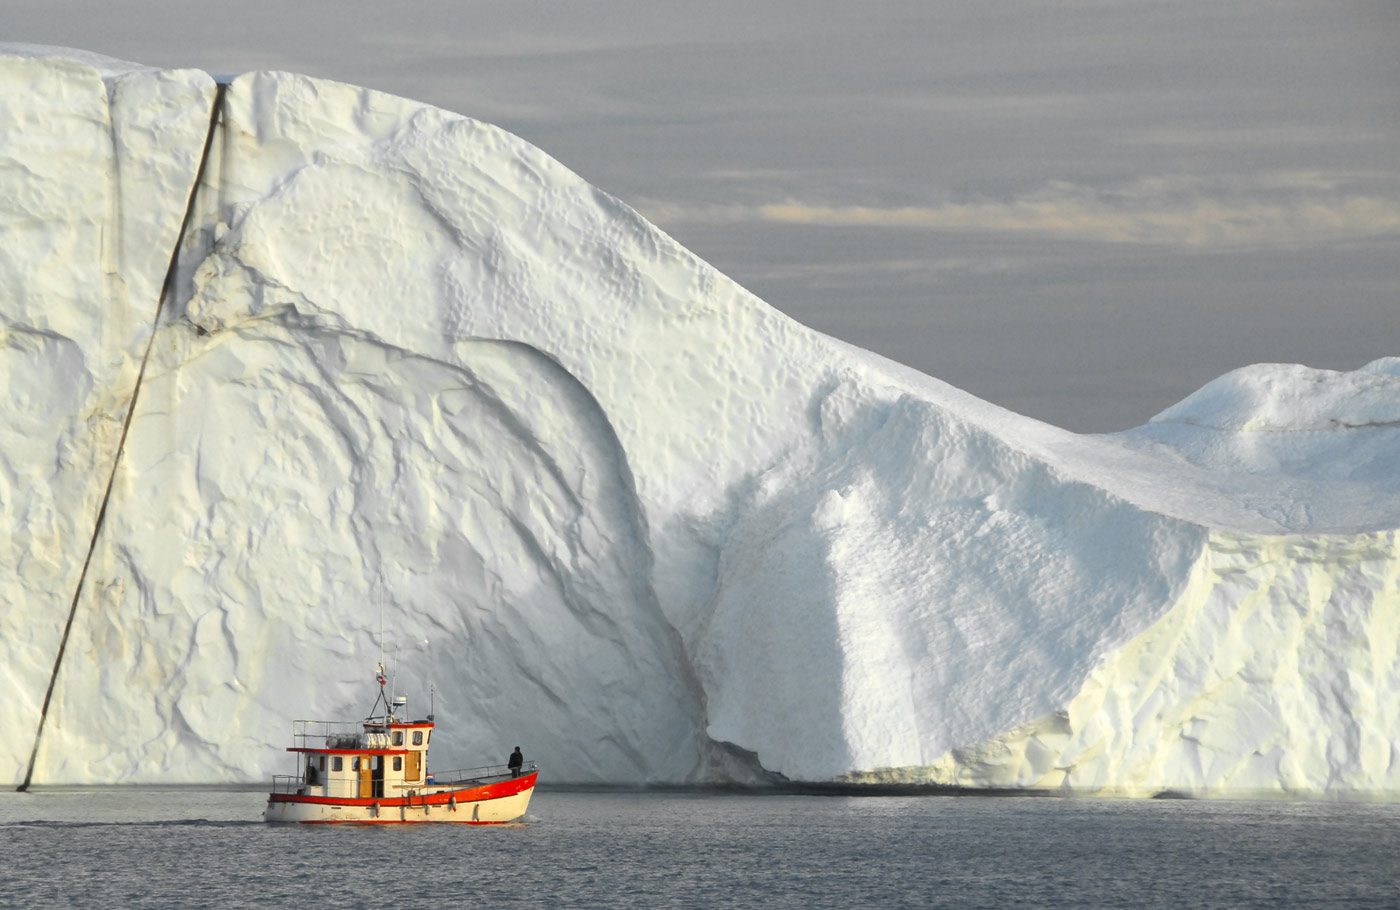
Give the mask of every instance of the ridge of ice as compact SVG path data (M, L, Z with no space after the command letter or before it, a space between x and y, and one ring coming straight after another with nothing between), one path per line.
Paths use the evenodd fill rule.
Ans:
M622 782L871 777L1111 791L1400 791L1400 765L1376 750L1400 740L1393 628L1400 624L1398 359L1345 374L1266 364L1229 373L1135 431L1082 437L1009 412L785 318L541 151L493 126L382 93L282 72L229 79L224 109L73 627L38 752L37 782L252 780L280 767L286 720L361 710L381 601L410 692L436 687L444 729L434 761L484 765L518 741L559 780ZM16 697L3 704L0 768L21 773L105 477L126 403L204 135L214 88L209 76L0 49L0 99L0 163L7 188L0 296L8 354L0 498L9 554L0 566L0 673ZM1294 734L1298 723L1329 732L1323 749ZM1274 655L1295 668L1287 679L1261 670Z

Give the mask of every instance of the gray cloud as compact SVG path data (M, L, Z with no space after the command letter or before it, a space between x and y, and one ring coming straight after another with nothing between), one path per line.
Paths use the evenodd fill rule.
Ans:
M756 221L835 227L877 227L959 232L985 232L1114 243L1167 244L1191 247L1293 247L1348 240L1400 236L1400 194L1388 196L1348 192L1341 179L1307 173L1211 180L1181 176L1142 178L1122 186L1092 187L1058 181L1007 201L984 200L917 206L830 205L793 199L758 205L670 205L659 202L642 203L643 212L664 223L700 221L717 224Z

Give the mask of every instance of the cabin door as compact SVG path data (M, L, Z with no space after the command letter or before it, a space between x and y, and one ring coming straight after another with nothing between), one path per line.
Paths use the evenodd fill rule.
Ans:
M373 798L373 787L372 772L370 756L361 756L359 762L359 798Z
M384 797L384 756L373 756L372 763L373 768L372 775L372 782L373 798L380 799Z
M420 780L422 775L421 766L422 752L411 751L405 757L406 761L405 768L405 781L415 782Z

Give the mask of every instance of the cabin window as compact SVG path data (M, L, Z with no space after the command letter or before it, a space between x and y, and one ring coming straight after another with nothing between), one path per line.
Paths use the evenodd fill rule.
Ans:
M413 745L423 745L423 731L419 730L415 730L413 733Z
M319 765L321 772L326 770L326 756L321 756L319 760Z
M355 756L352 760L351 770L358 772L360 769L360 760L359 756Z
M343 756L334 756L332 759L332 770L336 772L341 772L343 769Z
M393 771L402 771L402 756L395 756L393 760Z
M399 730L396 730L393 735L393 744L400 747L403 743L403 731Z

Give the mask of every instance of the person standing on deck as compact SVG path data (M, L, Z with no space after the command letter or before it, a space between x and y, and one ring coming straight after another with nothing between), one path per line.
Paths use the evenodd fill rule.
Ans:
M508 761L508 767L511 772L513 777L519 776L523 765L523 755L519 746L516 746Z

